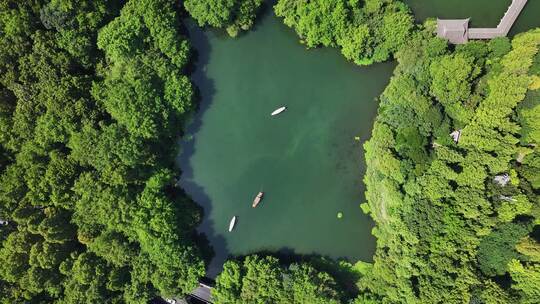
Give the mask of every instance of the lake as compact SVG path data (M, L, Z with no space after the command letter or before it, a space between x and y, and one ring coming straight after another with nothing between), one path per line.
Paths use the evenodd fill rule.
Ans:
M202 30L188 21L188 31L198 58L192 78L201 95L200 108L187 128L178 162L182 172L181 185L206 211L199 231L205 234L216 253L206 275L215 277L227 257L263 251L277 251L287 254L315 254L336 258L371 261L376 242L371 232L374 222L358 208L364 200L363 178L365 167L362 143L369 138L378 105L377 98L387 84L395 66L393 62L364 67L358 67L346 61L337 50L326 48L307 50L299 43L297 35L269 10L258 19L254 29L234 40L220 31ZM433 1L407 0L419 21L431 16L446 18L463 18L471 16L473 26L495 26L511 1L499 0L453 1ZM520 31L540 23L538 15L540 1L531 0L516 25ZM264 190L264 199L256 209L251 207L254 196ZM270 112L285 104L289 110L272 118ZM229 222L234 215L238 218L234 232L228 232ZM340 220L337 216L338 211L344 215Z
M279 251L297 254L319 254L335 258L344 257L353 261L360 259L370 261L374 251L375 239L370 235L374 222L359 209L365 189L362 180L365 168L362 143L369 138L378 104L376 100L388 82L395 64L390 62L361 69L346 61L337 50L327 49L306 50L298 41L296 34L271 13L267 13L259 19L254 30L233 40L220 32L202 31L192 25L188 25L194 47L201 56L192 80L202 93L201 109L188 127L179 161L182 172L181 186L205 209L204 220L200 228L207 236L216 253L207 275L214 276L228 255L241 255L263 250ZM265 191L264 199L257 208L252 208L252 200L259 191ZM271 118L270 113L281 105L287 105L288 111ZM229 220L236 215L239 219L233 232L228 232ZM343 217L338 220L337 213L342 211Z

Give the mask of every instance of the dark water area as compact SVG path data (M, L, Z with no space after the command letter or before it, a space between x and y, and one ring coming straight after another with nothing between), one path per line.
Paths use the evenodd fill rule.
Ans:
M337 50L326 48L307 51L298 41L297 35L270 12L262 16L254 30L234 40L212 30L202 30L188 23L190 38L199 58L192 79L202 95L200 108L187 130L178 161L182 171L181 186L204 208L205 216L199 230L206 235L216 254L208 270L208 276L214 276L218 273L224 260L231 255L242 255L260 251L270 251L293 254L318 254L335 258L346 258L353 262L359 259L371 261L375 246L375 240L371 233L373 221L361 212L359 206L364 200L364 186L362 180L365 170L362 143L369 138L378 103L376 99L388 82L395 64L387 63L361 68L347 62ZM251 206L253 198L260 190L265 192L264 199L256 209ZM272 118L270 112L284 104L289 110ZM234 215L239 218L233 232L228 232L229 222ZM338 219L337 212L343 212L343 218Z
M496 27L512 1L510 0L409 0L404 0L411 8L417 20L421 22L427 18L457 19L470 18L470 23L472 27ZM511 30L510 35L514 35L535 27L540 27L540 0L529 0Z

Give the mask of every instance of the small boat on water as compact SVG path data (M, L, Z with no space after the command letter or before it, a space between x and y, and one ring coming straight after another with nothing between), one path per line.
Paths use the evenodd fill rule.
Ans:
M261 201L263 197L264 193L263 192L259 192L256 196L253 202L252 206L253 208L257 207L257 206Z
M274 116L279 114L285 111L288 108L285 106L283 106L275 110L271 113L271 116Z
M229 227L229 231L230 233L233 229L235 225L237 217L235 216L234 215L230 222Z

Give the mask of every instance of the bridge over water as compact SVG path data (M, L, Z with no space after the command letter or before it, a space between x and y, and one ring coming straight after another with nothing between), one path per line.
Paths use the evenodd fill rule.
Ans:
M439 37L447 39L450 43L457 44L462 44L468 42L469 39L489 39L506 36L517 19L527 2L527 0L513 0L503 17L496 28L469 28L469 18L465 19L437 19L437 34Z
M160 298L156 298L149 303L152 304L212 304L211 293L213 287L206 283L200 282L197 288L196 288L190 293L185 296L185 298L174 298L170 299Z
M212 287L203 283L199 283L199 285L193 292L189 294L189 296L201 302L206 303L212 303L211 300L211 293Z

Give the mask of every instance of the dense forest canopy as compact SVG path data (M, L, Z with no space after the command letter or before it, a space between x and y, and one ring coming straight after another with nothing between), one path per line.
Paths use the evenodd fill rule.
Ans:
M288 303L301 304L305 303L320 304L326 303L333 304L340 303L340 293L336 283L329 274L317 270L308 263L294 263L286 267L280 265L279 260L271 256L261 257L255 255L246 257L243 261L230 260L225 263L224 268L217 280L216 288L212 299L217 303Z
M190 57L189 42L181 35L175 0L135 0L124 3L113 1L73 1L69 0L31 1L1 0L0 5L0 169L0 217L10 223L0 228L0 300L4 303L20 303L28 301L35 303L146 303L157 295L175 295L190 291L205 272L198 248L194 246L192 232L199 221L200 211L190 199L174 188L176 139L186 112L192 107L193 88L183 71Z
M284 23L290 27L294 28L307 47L327 46L340 48L346 58L360 65L367 65L388 60L407 40L413 30L414 19L408 7L400 1L392 0L319 0L309 1L287 0L279 0L274 8L277 15L284 18Z
M233 37L237 36L239 32L248 30L253 26L256 15L264 0L185 0L184 4L185 8L189 13L198 23L201 27L207 25L219 28L225 28L228 34Z
M380 109L371 139L365 145L368 166L366 178L368 204L364 206L376 221L377 250L372 268L360 282L360 286L377 302L436 303L537 303L540 296L539 230L540 218L540 202L538 177L540 172L539 129L540 96L538 92L540 29L516 36L511 42L505 37L486 42L470 42L451 50L444 41L433 37L429 28L417 34L410 44L397 53L399 64L390 83L382 95Z
M225 29L232 37L252 27L263 0L133 0L125 1L103 0L0 0L0 303L146 303L154 297L180 295L191 291L205 271L200 247L196 246L194 229L200 221L201 209L175 185L177 170L174 164L178 136L194 104L195 94L186 71L192 57L179 17L183 9L201 25ZM376 220L377 249L373 263L336 263L338 270L307 258L288 264L270 256L254 255L227 261L214 289L214 303L349 303L352 292L358 295L353 303L537 303L540 298L540 57L540 30L484 42L475 41L455 47L434 36L434 24L415 25L409 8L398 0L279 0L274 7L276 15L297 32L306 47L338 47L346 58L362 66L396 57L399 63L380 100L380 107L371 138L365 145L368 168L365 178L367 203L360 206Z

